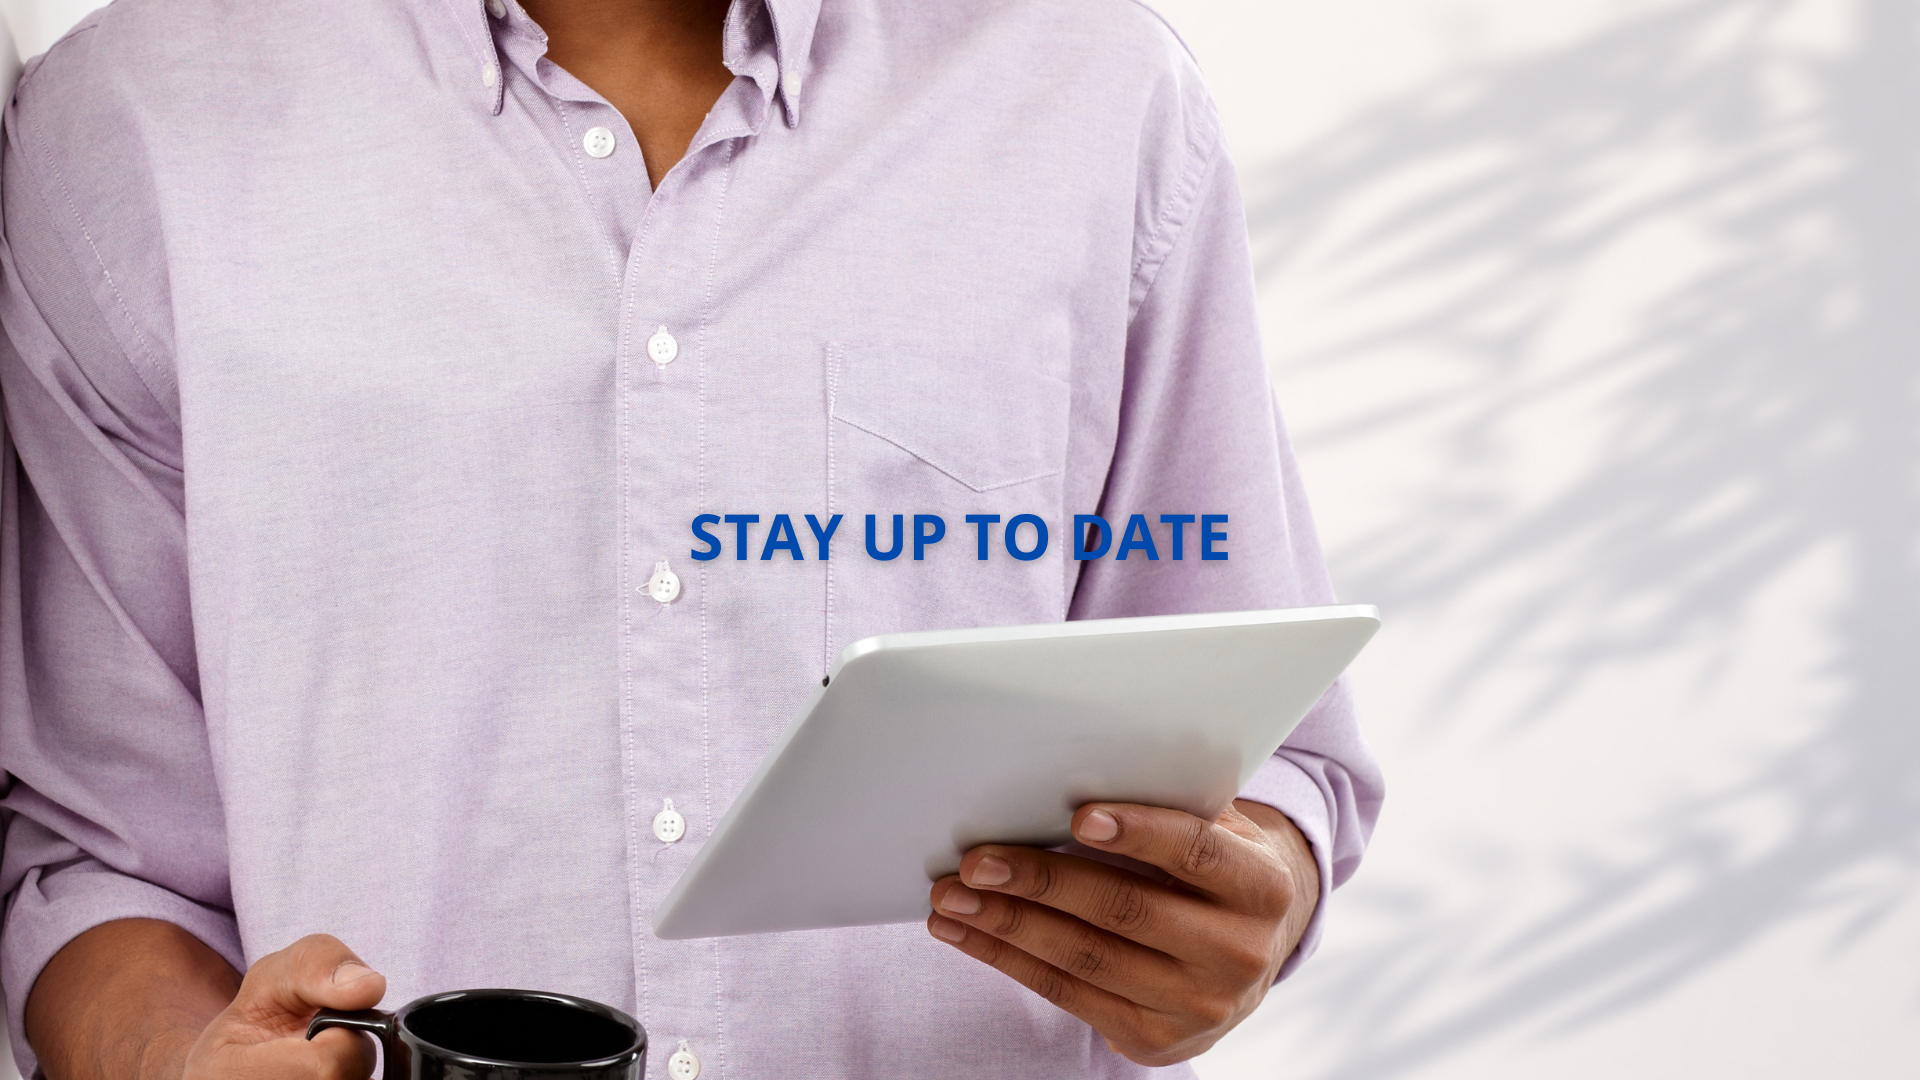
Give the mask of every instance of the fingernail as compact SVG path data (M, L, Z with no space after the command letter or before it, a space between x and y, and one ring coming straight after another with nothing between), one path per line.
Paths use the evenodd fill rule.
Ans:
M1012 868L1008 862L997 857L987 856L980 861L971 875L971 884L981 886L995 886L1002 885L1010 881L1013 874Z
M1099 843L1111 841L1118 835L1119 827L1116 819L1106 811L1096 810L1091 812L1083 819L1078 833L1082 840Z
M937 916L931 921L930 928L932 933L943 940L953 943L958 943L966 937L967 928L964 924L942 917Z
M345 986L374 973L372 969L360 962L353 960L343 962L334 969L330 981L336 986Z
M959 885L951 885L942 898L940 906L944 909L958 914L967 915L977 914L981 910L982 902L978 893Z

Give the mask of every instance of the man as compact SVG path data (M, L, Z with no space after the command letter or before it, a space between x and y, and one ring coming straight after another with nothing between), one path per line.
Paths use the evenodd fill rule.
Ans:
M1193 1056L1238 1022L1311 946L1320 901L1357 864L1381 791L1343 689L1334 690L1217 824L1147 807L1090 805L1074 819L1083 844L1164 868L1167 885L1076 856L988 846L934 888L928 925L679 942L649 936L650 914L840 647L882 631L1317 603L1332 597L1259 352L1242 211L1214 112L1189 56L1149 11L1126 0L914 4L871 0L375 0L119 0L30 66L7 118L0 375L22 464L18 616L28 698L0 730L11 791L4 974L17 1056L53 1078L366 1076L366 1045L347 1033L298 1038L311 1012L470 986L517 985L581 994L633 1011L652 1034L654 1067L707 1076L1125 1076ZM1060 536L1041 558L979 560L964 542L885 562L858 550L864 514L1035 514L1057 526L1094 507L1109 515L1229 513L1229 560L1074 560ZM848 520L828 551L769 549L771 511ZM728 514L726 558L696 562L689 521Z

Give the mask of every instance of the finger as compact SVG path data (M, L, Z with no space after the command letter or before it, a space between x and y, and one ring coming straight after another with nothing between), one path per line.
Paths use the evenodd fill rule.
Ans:
M312 1041L283 1039L256 1044L244 1048L237 1075L285 1080L369 1080L375 1064L373 1040L364 1033L334 1029L320 1033Z
M233 1007L243 1018L257 1025L290 1034L303 1029L310 1017L321 1008L355 1010L374 1007L386 993L385 977L372 970L339 940L328 935L311 935L255 963L244 978Z
M1074 838L1093 849L1117 853L1160 868L1196 890L1238 912L1258 915L1283 914L1291 902L1290 879L1284 866L1266 844L1238 835L1224 826L1175 810L1131 804L1097 803L1081 806L1072 819Z
M1151 1013L1132 1002L1080 980L990 934L973 929L936 911L929 917L929 932L962 952L997 969L1028 988L1049 1003L1077 1017L1105 1035L1133 1030L1143 1023L1158 1021Z
M1168 955L1106 931L1059 910L1019 898L970 889L954 876L937 881L931 894L937 913L997 938L1079 980L1133 1002L1158 1010L1176 1007L1186 995L1187 979L1180 963Z
M1241 811L1237 802L1230 805L1215 820L1215 824L1253 843L1262 844L1267 840L1266 832L1259 823Z
M1187 958L1195 955L1219 932L1223 913L1215 903L1177 888L1153 882L1133 872L1077 856L1023 847L989 845L974 849L963 858L958 876L966 885L986 893L1020 897L1067 914L1098 929L1169 956Z
M362 1080L371 1076L376 1060L374 1037L369 1033L340 1029L328 1029L307 1042L318 1054L321 1064L321 1075L328 1078L345 1077Z

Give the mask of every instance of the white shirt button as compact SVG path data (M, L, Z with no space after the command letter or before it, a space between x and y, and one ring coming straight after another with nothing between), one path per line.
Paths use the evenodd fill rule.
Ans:
M668 568L668 564L663 561L656 564L655 571L643 589L650 597L663 604L669 604L677 598L681 590L681 583L677 575Z
M658 365L663 366L673 362L678 353L677 339L662 325L647 341L648 356Z
M596 159L603 159L612 154L615 148L615 137L609 128L597 126L588 130L583 139L583 147L588 155Z
M504 18L506 14L506 8L504 0L487 0L487 6L489 11L494 18L499 19Z
M490 61L482 65L482 79L483 85L490 88L495 86L498 80L498 68Z
M691 1052L686 1041L682 1040L676 1053L671 1056L668 1062L668 1072L672 1080L697 1080L701 1066L698 1057Z
M652 822L652 830L657 839L664 843L675 843L685 835L686 823L682 815L675 810L671 799L664 799L663 809L656 814Z

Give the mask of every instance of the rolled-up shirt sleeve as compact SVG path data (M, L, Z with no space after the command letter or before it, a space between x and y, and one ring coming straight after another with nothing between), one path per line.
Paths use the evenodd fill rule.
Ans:
M0 698L0 760L14 781L3 802L9 818L0 884L8 896L0 965L15 1056L26 1076L36 1069L21 1020L28 994L47 961L78 934L108 921L138 916L166 920L191 931L237 966L242 963L230 893L223 820L199 691L189 590L180 429L152 356L130 357L126 342L139 340L112 301L127 282L101 261L91 237L101 230L145 227L137 211L111 221L85 221L61 194L58 158L26 135L10 110L0 166L6 242L0 246L0 385L19 468L10 484L0 645L14 682Z
M1195 92L1187 105L1190 154L1183 169L1168 176L1158 210L1144 214L1116 446L1099 505L1118 532L1133 513L1144 513L1165 546L1171 538L1159 514L1224 514L1226 560L1199 561L1200 522L1186 526L1182 562L1163 549L1155 562L1135 551L1125 563L1109 557L1083 563L1070 612L1076 618L1293 607L1335 603L1295 457L1277 406L1261 346L1247 227L1238 184L1208 102ZM1317 948L1328 894L1351 876L1361 859L1382 802L1384 784L1361 733L1345 678L1335 684L1241 794L1274 807L1291 818L1312 846L1320 868L1321 903L1299 947L1280 973L1286 977Z

